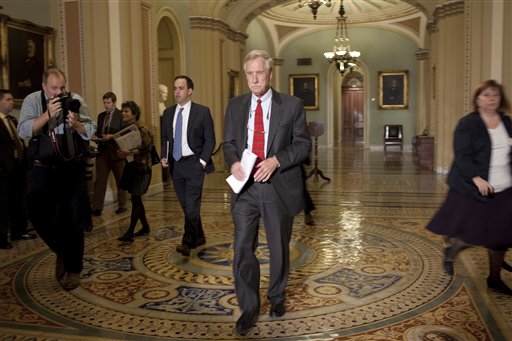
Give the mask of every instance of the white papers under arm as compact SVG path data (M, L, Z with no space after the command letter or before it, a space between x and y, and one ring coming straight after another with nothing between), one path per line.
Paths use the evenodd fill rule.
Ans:
M114 140L120 148L120 149L129 150L135 149L141 146L142 142L141 137L139 130L136 125L133 124L113 135ZM128 155L126 158L128 162L133 162L133 155Z
M257 155L253 153L247 149L245 149L242 155L241 164L243 170L245 175L243 180L238 180L231 174L226 180L231 187L234 193L239 193L248 180L251 175L252 171L257 158Z

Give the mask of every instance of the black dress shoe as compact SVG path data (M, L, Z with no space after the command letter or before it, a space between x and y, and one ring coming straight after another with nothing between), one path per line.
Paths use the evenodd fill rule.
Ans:
M126 242L133 242L134 234L132 233L127 232L121 236L117 238L119 241Z
M55 278L60 282L62 281L65 275L66 274L64 265L64 261L62 258L62 257L57 256L56 260L55 269Z
M95 216L100 216L102 212L102 210L100 209L93 209L91 212L92 215Z
M257 320L257 314L251 313L243 312L241 316L239 318L236 323L236 330L238 334L246 334L254 325Z
M207 242L206 241L204 237L203 238L199 238L196 243L195 246L196 247L198 247L203 245Z
M176 248L176 251L184 256L190 256L191 251L189 247L187 245L183 244L182 245L178 245Z
M18 240L32 240L37 238L37 235L29 233L27 233L17 236L13 236L12 235L11 240L15 241Z
M115 212L116 214L120 214L125 212L129 209L125 208L118 208Z
M304 223L307 225L314 226L315 224L313 217L310 213L306 213L308 214L305 214L304 219Z
M271 306L269 314L270 317L282 317L285 313L285 309L284 302L280 302L282 303L272 304Z
M149 235L150 228L148 227L144 227L142 228L138 231L134 233L134 237L146 236Z
M501 279L497 280L494 280L489 277L488 279L487 277L487 284L488 288L499 293L506 295L512 296L512 289L507 286Z
M4 243L0 243L0 249L12 249L13 247L11 243L9 242L2 242Z
M451 259L449 259L449 258L453 252L453 247L450 246L445 248L444 253L443 267L445 271L449 276L453 276L454 274L453 258Z
M502 269L503 269L509 272L512 272L512 266L505 261L503 261L502 265Z

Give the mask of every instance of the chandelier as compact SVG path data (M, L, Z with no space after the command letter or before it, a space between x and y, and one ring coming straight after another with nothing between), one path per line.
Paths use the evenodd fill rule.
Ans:
M351 49L348 33L344 8L343 4L343 0L341 0L339 15L337 18L337 26L336 35L334 42L333 51L325 52L324 55L330 63L334 62L342 76L347 70L352 70L356 65L356 59L362 54L358 51L355 51Z
M331 5L331 0L299 0L299 7L301 8L306 5L308 5L311 9L313 16L314 19L316 20L318 9L324 3L326 7L330 7Z

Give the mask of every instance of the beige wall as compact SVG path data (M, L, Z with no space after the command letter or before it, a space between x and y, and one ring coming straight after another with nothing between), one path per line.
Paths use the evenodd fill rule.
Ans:
M167 15L176 31L177 42L173 45L174 57L180 63L174 69L191 76L196 85L193 100L209 106L214 117L216 136L219 144L222 139L224 109L229 98L230 75L237 74L235 90L239 93L247 90L242 68L248 24L243 18L257 13L269 1L249 2L235 2L219 1L203 3L178 1L65 1L42 0L38 2L40 11L24 10L28 6L26 1L9 2L4 5L3 13L19 19L30 20L37 24L56 28L55 53L57 65L66 70L74 91L81 92L94 115L103 110L101 96L107 91L113 90L121 101L133 99L143 107L145 123L158 135L158 92L159 56L158 25L161 18ZM466 112L473 88L484 79L493 78L504 83L510 93L512 83L512 25L509 19L512 14L512 3L508 1L425 1L407 1L424 11L430 21L424 55L415 61L416 75L417 109L414 119L414 129L420 133L425 125L436 138L436 170L443 172L450 166L452 155L452 133L457 120ZM273 81L286 92L286 59ZM330 68L322 68L320 78L329 79ZM154 186L158 187L160 176L154 176ZM264 46L273 46L273 41L264 41ZM290 59L301 57L291 54ZM329 145L327 139L320 144Z

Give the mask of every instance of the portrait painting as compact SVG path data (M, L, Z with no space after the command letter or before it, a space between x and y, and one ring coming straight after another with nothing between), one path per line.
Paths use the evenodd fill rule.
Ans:
M229 82L229 99L231 99L239 95L240 93L240 76L238 71L233 70L229 70L228 72Z
M15 106L20 107L23 100L27 95L42 88L42 74L46 67L52 64L53 57L52 53L53 47L53 28L39 26L26 21L16 20L4 15L0 16L0 30L1 40L7 42L1 46L2 76L1 82L3 88L7 88L12 91L15 101Z
M319 95L318 97L319 89L318 84L319 74L290 74L289 77L290 94L294 96L298 97L302 99L304 103L305 110L319 110Z
M379 100L378 104L380 109L408 109L408 70L403 71L379 71Z

